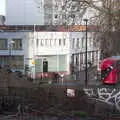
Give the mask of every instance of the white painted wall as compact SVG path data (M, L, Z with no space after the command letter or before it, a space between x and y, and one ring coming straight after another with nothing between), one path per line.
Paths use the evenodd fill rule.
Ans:
M35 48L36 48L35 50L35 54L38 55L51 55L62 54L60 55L64 54L68 54L69 52L70 44L69 37L69 33L67 32L36 32L35 35L35 44L36 44ZM61 45L59 45L59 39L61 39ZM63 43L63 39L65 39L65 46ZM41 45L41 40L43 43L43 45ZM50 43L51 41L51 45Z

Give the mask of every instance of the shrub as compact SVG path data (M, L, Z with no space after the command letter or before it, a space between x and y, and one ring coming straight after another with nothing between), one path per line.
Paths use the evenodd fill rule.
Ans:
M84 118L88 117L88 113L83 111L74 111L71 113L75 116L81 117Z

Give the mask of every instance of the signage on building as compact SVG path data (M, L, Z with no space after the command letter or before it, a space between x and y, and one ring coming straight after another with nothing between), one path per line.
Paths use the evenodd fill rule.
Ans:
M35 60L32 60L32 64L35 65L36 64Z
M86 26L82 25L73 25L75 26L70 26L69 29L71 31L85 31L86 30Z

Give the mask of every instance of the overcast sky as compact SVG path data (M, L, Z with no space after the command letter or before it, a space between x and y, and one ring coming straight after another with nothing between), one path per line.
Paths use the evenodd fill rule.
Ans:
M0 0L0 15L5 15L5 1L7 0Z

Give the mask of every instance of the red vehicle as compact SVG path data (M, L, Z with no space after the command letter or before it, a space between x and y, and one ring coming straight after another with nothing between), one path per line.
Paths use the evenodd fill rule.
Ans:
M102 61L100 65L101 71L101 77L102 83L109 84L115 84L119 82L120 82L120 56L113 56L108 58L107 58L103 60Z

